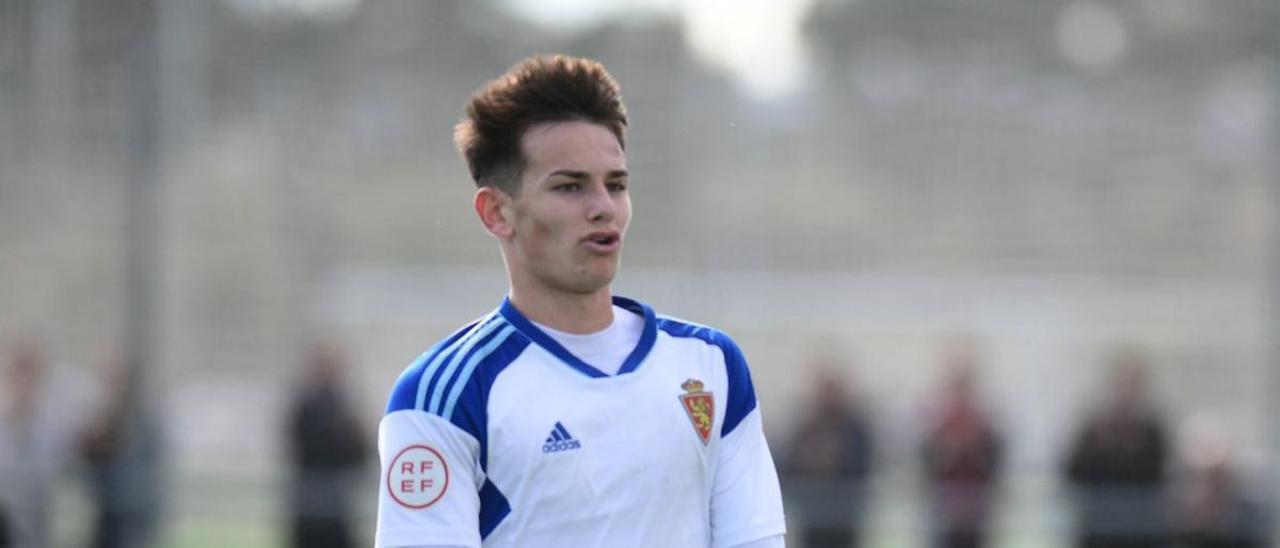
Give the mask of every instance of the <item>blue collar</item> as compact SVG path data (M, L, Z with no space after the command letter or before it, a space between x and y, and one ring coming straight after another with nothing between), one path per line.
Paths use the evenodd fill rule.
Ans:
M573 368L590 377L597 378L610 376L575 356L548 335L538 328L519 311L511 302L509 296L503 300L498 312L512 325L525 336ZM637 369L647 356L656 341L657 330L655 314L651 308L643 303L615 295L612 299L613 304L644 317L644 326L639 342L623 363L617 375L627 374Z

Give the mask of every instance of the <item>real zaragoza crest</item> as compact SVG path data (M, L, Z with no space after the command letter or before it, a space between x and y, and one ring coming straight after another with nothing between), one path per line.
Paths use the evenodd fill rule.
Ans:
M697 434L705 445L709 442L714 420L714 402L713 393L703 391L704 385L701 381L690 378L680 385L687 392L679 397Z

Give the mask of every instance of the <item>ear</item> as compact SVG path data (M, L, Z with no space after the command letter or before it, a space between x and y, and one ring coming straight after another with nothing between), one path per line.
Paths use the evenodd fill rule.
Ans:
M477 214L485 228L490 234L501 240L509 238L514 232L511 216L511 197L501 190L494 187L485 186L478 189L474 196L473 205Z

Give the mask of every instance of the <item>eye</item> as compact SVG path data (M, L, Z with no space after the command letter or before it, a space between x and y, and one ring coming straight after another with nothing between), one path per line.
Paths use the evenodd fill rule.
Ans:
M619 193L627 191L627 181L623 180L617 180L606 183L606 188L612 193Z
M554 192L565 193L575 193L581 190L581 184L576 182L568 182L566 183L557 184L551 188Z

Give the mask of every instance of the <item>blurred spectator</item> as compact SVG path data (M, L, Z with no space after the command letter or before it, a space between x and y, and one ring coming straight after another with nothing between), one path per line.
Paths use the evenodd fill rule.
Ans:
M13 546L12 541L10 527L7 510L3 504L0 504L0 548L10 548Z
M1136 349L1124 348L1114 355L1109 398L1086 421L1071 446L1066 464L1066 478L1073 488L1078 508L1078 546L1085 548L1138 548L1164 546L1168 539L1164 508L1168 447L1166 430L1148 400L1145 358Z
M937 407L931 410L928 431L923 446L924 473L928 488L934 531L933 545L942 548L968 548L985 546L987 539L987 530L1003 455L1002 441L976 394L976 372L973 352L966 348L952 350L947 357L948 377Z
M106 397L103 406L81 438L81 450L87 463L97 513L91 545L96 548L142 548L151 544L158 526L162 504L162 442L160 429L146 402L137 368L129 367L125 359L119 358L107 364L105 372Z
M1186 480L1176 500L1175 517L1180 545L1186 548L1258 548L1271 545L1268 541L1269 523L1267 510L1241 483L1227 444L1217 435L1211 433L1192 440L1187 448L1186 465Z
M866 514L867 479L872 467L873 451L872 431L864 409L846 388L845 381L835 368L826 368L816 375L808 402L811 406L795 430L796 434L783 463L783 487L790 499L799 505L804 545L809 548L845 548L858 546Z
M288 437L291 463L295 470L291 495L291 546L302 548L346 548L356 546L352 533L352 477L365 463L369 453L365 437L345 393L342 377L344 361L337 348L318 344L311 352L304 364L303 379L288 422Z
M51 545L51 513L52 490L61 474L65 473L74 455L77 413L53 382L43 349L35 341L23 340L11 346L6 365L5 385L0 402L0 508L5 514L9 546L17 548L44 548Z

